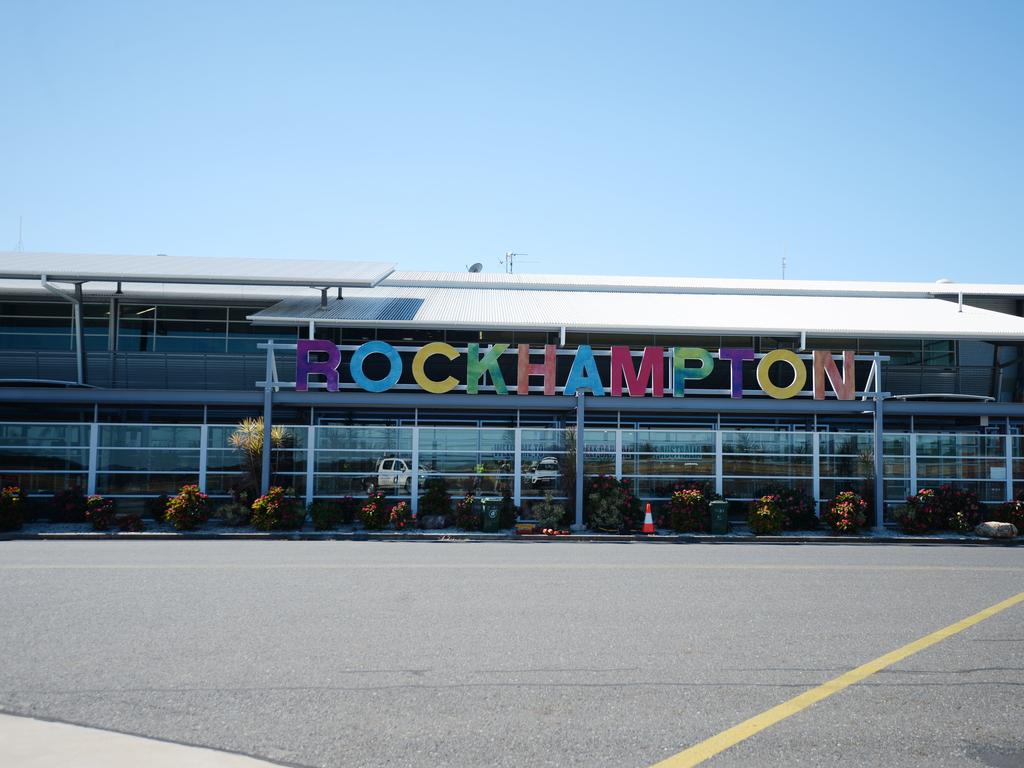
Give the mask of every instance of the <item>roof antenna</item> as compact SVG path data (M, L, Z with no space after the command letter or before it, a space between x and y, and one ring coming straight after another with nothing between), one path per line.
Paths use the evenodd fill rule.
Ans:
M511 274L514 272L514 259L517 257L529 255L526 253L506 252L503 258L498 263L504 266L506 273Z
M782 279L785 280L786 276L787 259L784 255L781 260Z
M19 215L19 227L18 240L15 251L19 252L23 252L23 236L22 238L23 230L23 217Z

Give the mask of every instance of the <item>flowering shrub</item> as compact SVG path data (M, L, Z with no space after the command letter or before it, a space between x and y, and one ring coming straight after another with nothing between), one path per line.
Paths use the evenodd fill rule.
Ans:
M86 522L86 497L80 486L74 486L55 494L51 502L50 518L51 522Z
M982 511L977 495L972 491L959 489L949 485L944 485L934 490L934 502L937 515L942 522L942 527L961 532L972 531L982 520Z
M693 487L679 487L674 490L670 499L665 505L665 509L668 525L674 530L680 532L705 532L710 530L710 500L703 490Z
M866 524L868 504L860 495L853 491L842 491L823 509L821 518L824 523L837 533L853 533Z
M1024 492L1012 500L997 506L993 509L987 511L987 514L983 515L987 520L1011 523L1017 527L1019 533L1024 535Z
M544 500L533 504L531 511L531 516L535 518L539 527L543 529L558 529L562 528L566 512L564 506L555 502L551 491L547 491L544 496Z
M280 530L292 530L301 528L305 520L305 508L297 498L288 494L284 488L279 486L272 486L265 495L259 497L252 504L251 524L256 528L263 531Z
M336 528L342 524L352 522L358 507L357 502L351 497L345 497L341 499L320 499L313 502L308 509L315 530L328 530Z
M97 495L91 495L86 500L86 517L96 531L108 530L114 525L116 518L116 500Z
M479 530L482 526L482 517L476 506L476 498L470 491L456 505L454 512L455 526L468 531Z
M391 507L389 515L390 524L397 530L402 530L408 527L412 521L412 514L411 509L408 503L403 500Z
M0 530L5 531L17 530L22 527L23 521L24 498L20 486L6 486L0 492Z
M209 503L207 494L200 492L198 485L190 484L182 487L177 495L169 499L163 518L177 530L193 530L209 518Z
M781 508L779 497L773 494L768 494L755 501L752 505L748 518L748 526L755 535L768 535L780 533L785 519Z
M915 534L928 532L942 525L937 519L938 515L935 503L935 492L931 489L922 489L912 496L907 497L906 504L897 510L897 518L902 530L906 533Z
M815 501L810 495L796 488L780 483L769 483L760 491L760 496L774 495L778 500L778 505L784 517L783 528L787 530L812 530L818 528L819 521L815 511Z
M385 506L385 496L383 492L377 491L369 495L367 500L359 510L359 517L364 528L371 530L379 530L385 528L390 522L389 510Z
M633 495L628 481L619 480L611 476L601 475L587 480L584 492L584 511L589 527L593 529L617 532L622 529L632 529L636 527L639 516L639 503Z

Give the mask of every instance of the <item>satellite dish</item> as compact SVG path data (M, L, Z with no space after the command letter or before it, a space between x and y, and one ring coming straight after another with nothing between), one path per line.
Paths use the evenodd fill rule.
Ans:
M477 262L467 268L470 273L478 273L482 271L483 267L482 263Z
M953 282L951 279L943 277L944 278L940 278L935 281L936 283L945 284L949 284Z

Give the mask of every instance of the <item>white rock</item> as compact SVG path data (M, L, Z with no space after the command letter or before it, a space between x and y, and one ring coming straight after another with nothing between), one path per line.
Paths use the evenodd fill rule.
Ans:
M1017 529L1012 523L990 521L982 523L976 527L975 532L978 536L993 538L1012 538L1018 535Z

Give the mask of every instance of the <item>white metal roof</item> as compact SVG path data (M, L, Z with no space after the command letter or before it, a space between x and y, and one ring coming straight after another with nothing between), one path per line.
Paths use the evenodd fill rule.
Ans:
M373 290L348 290L345 296L359 300L355 305L333 300L323 310L316 298L290 298L251 316L255 322L294 324L313 320L322 325L366 325L402 327L486 329L568 329L600 332L753 335L809 333L817 336L1014 339L1024 339L1024 318L965 305L960 312L957 303L934 298L691 293L667 293L393 287L385 284ZM409 312L396 314L396 306Z
M939 282L832 281L814 280L744 279L683 277L482 273L395 270L384 283L389 286L404 287L450 287L495 289L528 288L534 290L557 290L660 293L689 293L794 295L899 296L917 297L958 295L1024 296L1024 284L998 284Z
M373 287L394 271L395 264L386 262L297 259L205 258L158 255L107 255L7 252L0 254L0 278L40 280L44 276L50 280L71 282L86 281L284 286Z

